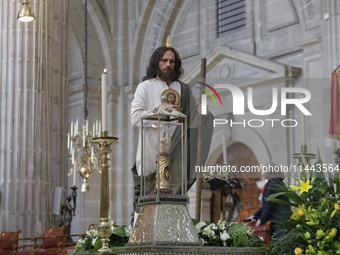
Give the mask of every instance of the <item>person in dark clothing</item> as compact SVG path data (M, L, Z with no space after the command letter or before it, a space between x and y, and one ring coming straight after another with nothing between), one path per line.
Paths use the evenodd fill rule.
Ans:
M277 193L277 191L273 189L279 185L286 186L283 182L284 176L282 173L271 172L267 172L264 176L267 180L262 196L262 207L252 215L249 219L252 219L253 223L257 218L256 227L266 223L267 221L271 220L274 222L271 224L272 234L276 233L278 237L280 236L278 224L281 221L285 220L285 211L290 211L290 206L280 205L275 203L267 200L270 195ZM288 201L288 198L283 196L279 196L276 198L283 200Z

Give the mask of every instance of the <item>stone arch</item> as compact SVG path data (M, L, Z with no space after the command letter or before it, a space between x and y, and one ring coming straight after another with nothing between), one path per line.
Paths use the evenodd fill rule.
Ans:
M139 32L135 35L137 35L133 64L133 83L137 85L140 81L140 75L136 75L136 74L140 74L141 58L143 45L145 40L146 34L147 29L149 25L149 21L153 11L156 1L157 0L150 0L148 4L144 5L145 7L141 12L143 17L139 24L139 27L135 30Z
M108 42L111 41L111 32L109 27L104 17L104 14L97 2L89 1L88 4L88 15L92 20L93 25L94 25L98 41L101 46L102 57L104 61L104 66L109 70L108 75L108 84L113 86L113 77L117 77L116 73L117 69L116 63L113 67L112 63L111 58L116 59L116 51L112 51L112 55L110 51L110 46ZM102 71L99 66L100 73Z
M171 22L171 16L168 23L171 24L171 32L172 44L178 51L182 59L183 59L197 55L200 53L200 31L199 26L200 22L200 2L193 0L189 0L184 2L181 8L180 13L177 9L176 16L174 14L174 22ZM167 36L165 33L162 41L165 41ZM175 10L180 7L176 7Z
M84 57L81 51L81 44L78 37L74 27L73 24L70 24L70 47L69 52L71 57L73 58L69 58L69 86L73 85L75 80L80 79L82 76L84 68Z
M134 76L134 83L138 84L145 73L145 68L143 67L147 64L152 53L155 49L165 43L164 37L165 39L168 34L164 32L171 30L173 20L180 10L183 3L183 1L167 1L167 2L160 0L150 0L148 5L144 13L143 19L140 26L137 40L136 45L135 57L134 62L134 73L139 75Z
M258 163L264 165L271 162L271 155L265 142L259 134L253 129L249 127L245 127L233 126L231 131L226 128L227 124L220 127L215 127L213 136L209 155L207 161L206 165L213 165L217 160L223 151L223 146L221 138L224 132L230 139L226 144L227 148L231 145L236 142L240 142L244 144L250 148L254 153L258 161Z
M111 56L109 50L109 46L108 41L111 39L107 36L111 34L109 28L103 17L99 18L104 15L99 15L102 11L96 2L90 2L88 4L87 27L88 25L88 44L87 59L88 73L88 78L99 78L102 72L102 68L106 67L107 69L112 71ZM70 18L70 24L72 28L71 32L76 36L78 44L77 46L70 45L70 50L74 47L78 47L81 53L82 63L83 66L84 64L84 7L81 1L71 1L72 14L73 14ZM108 74L108 80L109 84L113 84L113 74L109 71ZM100 49L94 52L92 45L100 45ZM70 52L70 57L74 57L72 56L73 51ZM91 27L95 27L97 29L89 29ZM83 75L83 67L81 74Z

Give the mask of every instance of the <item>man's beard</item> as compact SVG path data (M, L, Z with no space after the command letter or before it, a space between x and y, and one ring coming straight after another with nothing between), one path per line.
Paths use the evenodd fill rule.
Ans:
M171 72L165 72L159 68L156 71L157 76L163 81L166 82L172 82L176 80L176 74L174 70L171 70ZM168 70L170 70L169 68Z

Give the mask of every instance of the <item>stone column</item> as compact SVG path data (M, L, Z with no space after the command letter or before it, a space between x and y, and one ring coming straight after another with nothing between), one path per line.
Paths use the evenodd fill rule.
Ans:
M0 203L0 221L1 231L8 231L23 230L21 237L42 235L44 228L53 227L52 208L52 189L57 186L66 188L67 172L67 116L68 94L68 55L69 27L69 0L31 0L30 5L36 15L36 20L29 23L22 23L16 20L16 16L21 6L20 1L1 1L0 6L0 107L0 184L1 188ZM63 192L62 199L66 199Z

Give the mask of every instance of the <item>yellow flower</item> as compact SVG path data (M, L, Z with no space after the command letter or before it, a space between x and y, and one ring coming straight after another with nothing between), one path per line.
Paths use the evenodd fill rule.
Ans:
M301 179L300 182L300 184L301 186L296 187L300 189L300 194L302 194L304 192L308 192L309 189L313 187L310 185L309 186L310 181L308 180L305 182L304 183Z
M301 216L305 213L300 209L298 209L297 213Z
M336 228L332 228L331 231L332 234L336 235L337 233L337 229Z
M289 189L293 191L297 191L300 189L298 187L292 184L290 184L290 188L292 189Z
M296 255L301 254L303 253L301 252L303 252L301 248L297 247L298 248L295 248L294 252Z
M336 210L340 210L340 208L338 204L336 204L338 203L334 204L334 209Z
M313 249L312 245L308 245L310 251L314 254L316 254L314 248Z

